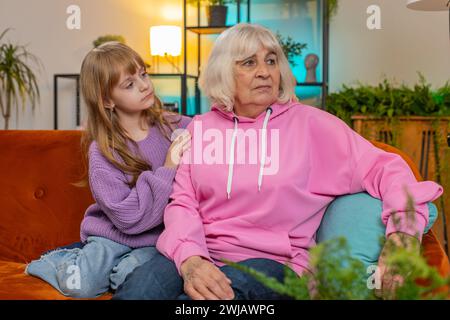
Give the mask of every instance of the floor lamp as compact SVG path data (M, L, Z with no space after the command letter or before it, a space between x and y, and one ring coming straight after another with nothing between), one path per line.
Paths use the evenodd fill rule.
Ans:
M408 0L407 4L407 8L420 11L448 11L449 13L449 38L450 36L450 0Z

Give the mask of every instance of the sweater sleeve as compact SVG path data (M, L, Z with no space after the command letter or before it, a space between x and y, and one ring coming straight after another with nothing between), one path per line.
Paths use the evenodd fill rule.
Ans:
M157 244L157 249L168 258L174 261L179 273L181 265L186 259L192 256L200 256L213 262L210 256L207 248L203 224L199 211L199 205L191 178L191 165L189 160L192 152L188 151L183 154L183 159L178 169L173 186L173 192L171 196L171 201L165 210L164 217L164 221L165 229L158 239ZM192 135L192 131L189 126L188 129Z
M186 129L192 120L192 118L188 116L183 116L185 115L181 116L181 120L179 126L181 128L182 128Z
M324 112L323 117L315 117L310 119L313 149L311 162L320 176L314 177L313 189L325 194L336 196L344 194L351 194L365 191L374 197L382 200L382 221L386 226L386 237L395 232L401 232L417 237L421 240L424 229L429 220L429 215L427 203L436 200L443 192L443 187L432 181L426 181L418 182L407 163L397 154L386 152L376 147L350 128L340 119ZM412 198L412 203L416 212L408 211L408 193Z
M94 148L94 152L90 152L89 167L89 182L93 196L99 206L115 226L119 230L124 234L135 235L149 230L161 224L163 220L162 216L170 194L172 190L172 184L176 171L175 169L161 167L153 171L145 171L140 174L134 187L130 188L126 182L126 177L120 170L116 168L108 161Z

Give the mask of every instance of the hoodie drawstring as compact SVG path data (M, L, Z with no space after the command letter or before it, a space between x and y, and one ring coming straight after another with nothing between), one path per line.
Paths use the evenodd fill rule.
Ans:
M273 110L269 107L267 108L262 130L262 142L261 146L262 150L261 155L260 168L258 178L258 192L261 191L263 174L267 152L267 125L271 114L272 114ZM231 198L232 183L233 175L234 164L235 152L235 144L237 135L238 125L238 118L234 116L234 129L232 137L230 154L229 165L228 177L227 182L227 199Z
M227 199L231 199L231 193L232 181L234 165L235 151L235 143L237 134L238 126L238 119L237 117L233 117L234 121L234 129L232 137L230 154L229 167L228 177L227 184Z
M273 110L269 107L266 112L262 130L262 144L261 148L262 148L260 165L260 169L258 179L258 192L261 190L263 174L267 152L267 126L270 116Z

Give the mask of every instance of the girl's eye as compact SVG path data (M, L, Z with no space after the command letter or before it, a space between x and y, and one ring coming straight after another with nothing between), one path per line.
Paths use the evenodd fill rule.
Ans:
M148 73L146 72L144 72L140 75L144 78L148 76Z
M131 82L125 87L127 88L131 88L133 86L133 82Z

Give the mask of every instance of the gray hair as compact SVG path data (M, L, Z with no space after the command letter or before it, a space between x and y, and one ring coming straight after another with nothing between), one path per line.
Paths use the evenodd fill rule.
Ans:
M295 93L296 80L290 68L289 63L275 35L268 29L257 24L239 23L223 32L217 39L213 47L208 61L200 76L199 83L201 89L206 96L210 99L213 104L219 104L225 107L225 110L232 111L234 104L235 91L236 85L234 79L234 67L236 62L253 55L262 47L272 51L277 55L281 75L280 88L280 93L278 98L278 102L285 103L292 99L297 100Z

